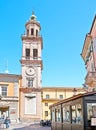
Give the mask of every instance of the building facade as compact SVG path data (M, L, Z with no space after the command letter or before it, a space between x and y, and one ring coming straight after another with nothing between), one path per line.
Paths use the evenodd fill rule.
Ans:
M21 75L9 74L0 74L0 117L3 116L7 117L8 116L10 118L11 122L18 122L20 118L21 121L26 121L27 119L27 122L37 121L35 115L34 117L30 117L33 115L29 114L26 118L26 115L24 118L20 115L22 115L21 108L21 103L22 99L24 102L25 97L29 97L28 98L30 102L30 98L32 98L33 91L30 89L28 89L22 90L22 77ZM75 89L71 87L44 87L44 85L41 89L41 103L40 101L41 106L40 111L41 109L40 117L45 120L50 119L50 113L49 106L61 100L72 96L79 93L83 93L85 92L83 88L82 87L80 88L76 87L76 89ZM35 105L30 103L26 106L32 109L34 109L34 106L31 107L31 105ZM36 93L36 88L35 91L34 93ZM26 93L27 92L29 93Z
M3 118L9 117L12 123L13 122L18 122L19 116L20 118L19 111L19 90L21 83L21 77L20 75L10 74L0 74L0 117L5 117Z
M70 97L77 94L84 93L85 92L83 88L81 87L82 88L76 87L77 88L67 87L43 87L42 90L42 119L45 120L49 120L50 118L50 111L49 106L59 101Z
M82 51L81 55L84 61L86 70L87 70L87 73L85 79L84 87L86 90L87 91L92 91L96 90L96 15L95 15L91 28L89 33L87 34L86 35Z
M41 120L42 116L41 100L41 96L42 80L42 68L43 70L42 61L42 56L41 58L42 53L43 43L42 37L40 35L40 31L41 29L40 24L36 19L36 17L33 12L31 17L29 21L25 24L26 30L26 34L22 35L22 57L20 63L21 61L22 73L22 85L20 89L20 119L26 121L30 120L37 121Z

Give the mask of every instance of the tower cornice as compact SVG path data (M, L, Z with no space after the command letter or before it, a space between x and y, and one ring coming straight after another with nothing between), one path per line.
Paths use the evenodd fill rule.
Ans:
M22 64L31 65L29 64L36 65L41 65L42 70L43 68L43 64L42 60L20 60L21 65Z
M23 42L24 40L28 42L36 42L41 43L41 47L43 50L43 38L40 36L37 37L33 36L22 35L21 38Z
M30 93L35 91L36 92L41 92L41 88L27 88L29 87L23 88L24 87L20 88L20 92L26 93Z
M25 28L26 27L31 24L32 25L37 25L40 29L41 31L41 27L39 22L35 21L29 21L25 24Z

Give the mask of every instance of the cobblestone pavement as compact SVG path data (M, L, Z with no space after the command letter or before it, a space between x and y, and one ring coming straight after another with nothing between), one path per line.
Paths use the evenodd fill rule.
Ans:
M10 127L7 129L2 128L4 129L0 129L1 130L51 130L51 127L44 126L46 127L41 126L38 124L24 124L20 123L22 124L10 124Z

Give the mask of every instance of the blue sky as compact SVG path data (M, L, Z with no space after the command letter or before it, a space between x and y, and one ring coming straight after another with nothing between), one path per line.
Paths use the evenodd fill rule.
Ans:
M8 62L8 70L13 74L21 74L21 66L19 60L21 59L22 51L22 46L21 35L24 34L26 21L29 20L33 10L34 10L36 17L37 15L37 20L40 21L41 25L41 33L43 37L43 53L42 51L43 66L44 66L42 74L42 82L43 86L47 86L74 87L81 87L84 82L84 79L86 75L86 72L84 63L80 55L84 42L85 36L90 30L92 23L94 17L96 12L96 0L89 1L87 0L0 0L0 43L1 47L0 52L0 73L4 73L4 72L6 68L7 60Z

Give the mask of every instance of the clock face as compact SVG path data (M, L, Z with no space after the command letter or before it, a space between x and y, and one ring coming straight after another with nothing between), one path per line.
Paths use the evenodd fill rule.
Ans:
M34 75L35 74L35 70L32 68L28 68L26 71L27 74L30 75Z

